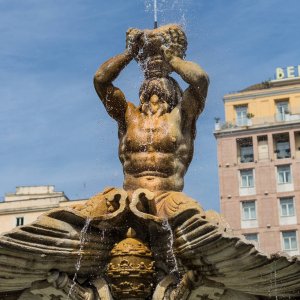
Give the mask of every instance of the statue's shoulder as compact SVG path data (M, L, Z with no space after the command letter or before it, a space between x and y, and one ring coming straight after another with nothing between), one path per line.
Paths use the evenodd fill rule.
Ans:
M127 102L126 116L126 120L127 120L131 118L135 115L140 115L140 111L139 107L135 106L132 102L128 101Z
M138 110L138 106L137 108L132 102L128 101L127 102L127 110Z

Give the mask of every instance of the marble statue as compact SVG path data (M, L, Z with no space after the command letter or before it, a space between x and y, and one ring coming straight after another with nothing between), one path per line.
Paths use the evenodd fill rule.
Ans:
M180 26L172 24L152 30L128 29L126 37L126 48L124 52L110 59L100 66L94 77L95 89L109 115L117 122L119 141L119 158L123 166L124 178L123 188L109 187L83 204L51 210L31 224L19 227L0 236L0 299L13 300L111 300L115 299L140 300L144 299L163 300L223 300L298 299L300 295L300 261L298 257L289 257L282 254L266 255L258 251L253 244L240 237L234 236L225 220L216 212L203 210L199 203L183 193L184 176L192 159L197 119L204 108L209 82L208 76L198 64L185 60L187 41L185 34ZM126 100L125 94L112 83L131 60L136 60L143 70L144 80L140 89L138 107ZM169 75L174 71L189 85L183 92L175 79Z

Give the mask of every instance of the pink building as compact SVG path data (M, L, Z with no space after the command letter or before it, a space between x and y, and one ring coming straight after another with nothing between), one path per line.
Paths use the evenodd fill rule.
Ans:
M221 124L217 119L214 132L217 142L220 191L221 211L235 232L258 244L259 248L268 253L284 251L292 255L300 254L300 77L292 76L258 84L236 93L224 95L225 115L225 123Z

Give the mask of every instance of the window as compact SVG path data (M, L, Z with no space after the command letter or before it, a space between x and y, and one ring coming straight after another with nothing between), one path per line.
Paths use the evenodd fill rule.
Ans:
M238 127L239 126L246 126L247 124L248 119L247 118L247 106L245 105L241 106L237 106L235 107L236 113L236 118Z
M240 180L241 180L240 184L241 188L250 188L254 187L253 173L253 169L247 169L243 170L240 170Z
M278 134L274 135L274 147L277 159L280 159L287 158L291 157L290 144L289 139L289 135L288 133L284 133L282 134Z
M256 218L256 212L255 201L244 201L246 202L242 202L243 220L255 220Z
M258 235L257 233L254 233L250 234L244 234L245 238L250 241L257 242L258 244Z
M285 121L286 117L286 113L287 114L289 113L288 106L288 101L280 101L276 102L277 115L276 117L277 121Z
M290 165L284 165L280 166L277 166L278 182L280 184L284 184L291 183L291 174Z
M286 232L282 232L283 250L288 251L296 250L298 249L297 240L296 231L284 231Z
M24 225L24 217L17 217L16 220L16 226L20 226Z
M253 150L252 145L242 145L240 149L241 151L241 162L253 162Z
M281 217L290 217L295 215L294 203L293 198L281 198L280 201L280 213Z
M239 159L241 163L253 162L254 158L253 153L253 144L251 136L246 138L243 138L237 139L237 143L238 149Z

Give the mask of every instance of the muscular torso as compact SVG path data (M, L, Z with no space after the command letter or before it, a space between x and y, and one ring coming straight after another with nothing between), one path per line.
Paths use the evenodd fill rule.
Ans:
M139 188L146 188L154 192L159 193L163 191L181 191L183 188L183 177L192 158L193 150L193 139L189 122L183 123L182 115L179 106L174 108L170 113L166 113L162 115L156 114L145 114L132 104L128 102L125 121L125 129L120 131L119 157L123 165L124 175L124 188L129 191Z

